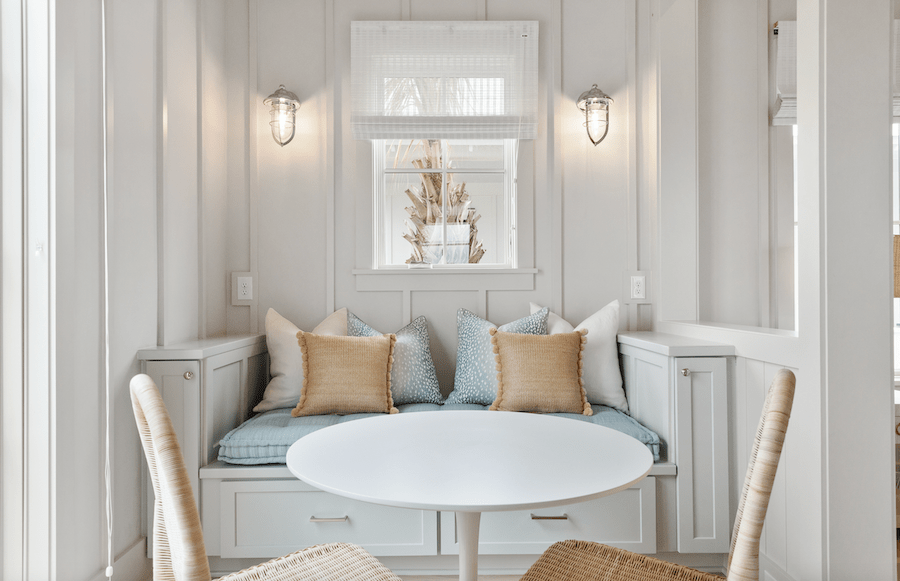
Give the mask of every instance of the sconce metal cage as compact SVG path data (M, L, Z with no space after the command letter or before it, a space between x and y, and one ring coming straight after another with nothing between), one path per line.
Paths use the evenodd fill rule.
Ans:
M274 140L282 147L293 139L295 131L296 112L300 105L298 98L293 92L287 90L284 85L280 85L278 89L264 100L264 104L271 106L270 114L271 118L270 125Z
M584 125L587 131L588 137L595 146L601 142L607 136L609 125L609 104L614 100L597 87L594 83L591 89L581 94L577 102L578 108L585 114L585 121Z

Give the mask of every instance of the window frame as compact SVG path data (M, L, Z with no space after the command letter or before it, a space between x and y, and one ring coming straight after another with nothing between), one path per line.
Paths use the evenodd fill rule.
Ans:
M411 168L387 168L384 149L393 139L377 139L371 141L373 152L373 194L372 267L374 271L409 270L424 268L430 270L477 271L498 270L504 271L518 269L517 216L517 163L518 139L467 140L461 139L440 139L442 155L447 151L448 142L453 141L456 147L461 142L503 141L503 169L447 168L445 163L441 168L425 169ZM443 191L447 190L450 174L494 174L503 176L503 202L504 216L497 227L505 229L505 249L503 262L450 264L429 264L425 266L412 266L408 264L389 264L387 258L386 239L388 234L385 220L387 195L385 184L387 175L416 174L423 173L441 173ZM442 196L443 202L442 215L446 215L446 197ZM446 221L444 224L443 244L446 244Z

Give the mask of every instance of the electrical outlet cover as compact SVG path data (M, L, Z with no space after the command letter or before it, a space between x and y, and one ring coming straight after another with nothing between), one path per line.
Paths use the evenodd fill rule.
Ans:
M650 303L650 286L650 275L649 271L625 271L623 278L622 296L624 304L641 304Z
M254 274L250 272L231 272L231 304L234 306L248 306L254 303L254 293L253 284Z

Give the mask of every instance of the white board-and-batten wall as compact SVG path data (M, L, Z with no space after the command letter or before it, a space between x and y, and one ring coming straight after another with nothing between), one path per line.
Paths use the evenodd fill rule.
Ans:
M731 373L733 484L742 480L765 392L777 368L793 368L798 380L792 416L770 504L760 550L761 578L785 581L804 579L895 579L893 456L890 215L891 31L892 2L867 3L865 11L853 3L805 0L797 1L798 43L799 329L795 332L703 322L704 279L697 264L704 252L696 224L708 187L703 181L731 176L732 191L712 193L746 202L764 179L767 115L765 77L747 87L747 70L730 78L724 69L713 87L703 84L700 70L704 31L697 26L699 12L718 2L675 0L660 10L660 120L657 137L661 148L660 181L649 196L659 200L658 227L653 229L653 264L660 281L654 290L654 329L735 345L736 357ZM730 39L759 60L749 71L762 73L773 2L762 1L741 7L746 13L739 28L759 31L755 34L733 34ZM734 94L758 113L737 108L725 116L726 124L704 123L701 94L722 99ZM714 143L751 152L739 159L729 159L727 168L712 168L699 157ZM839 106L841 88L852 87L858 99L849 115ZM768 215L749 204L748 220ZM750 259L740 267L755 270L759 262Z
M837 416L837 405L853 391L842 391L824 362L876 358L890 349L889 333L865 347L824 333L827 325L856 329L883 314L876 303L861 308L839 276L855 272L838 245L863 251L860 266L889 268L889 254L869 256L868 223L834 221L820 238L819 223L800 245L808 294L799 339L668 322L697 315L666 311L673 298L696 308L696 295L659 292L697 251L663 261L663 251L673 239L666 236L666 194L679 184L666 169L684 165L685 141L697 125L682 95L667 100L663 55L688 58L670 71L678 77L696 65L694 0L511 2L399 2L250 0L160 2L148 6L111 2L110 72L112 169L112 349L114 396L114 469L117 578L138 578L143 567L140 530L140 454L127 395L127 379L138 370L133 353L148 344L261 330L266 308L272 305L303 328L311 328L334 308L345 305L379 330L394 331L413 315L426 314L434 330L435 353L444 386L452 373L456 307L466 307L499 323L525 315L528 301L542 302L576 323L622 293L625 270L650 269L651 306L624 308L622 329L656 328L737 345L732 394L734 481L743 473L744 448L758 416L761 394L774 367L786 365L799 370L802 385L826 387L801 391L792 431L814 436L790 441L785 456L783 511L777 493L763 551L773 579L844 578L849 554L870 555L877 564L887 551L871 506L887 498L891 483L859 493L830 464L866 480L890 475L849 452L869 441L889 451L874 423L857 415ZM523 208L534 227L520 239L520 267L536 269L532 290L486 290L360 291L354 270L368 268L371 162L367 144L350 140L347 129L348 21L355 19L533 19L541 22L541 119L538 139L520 154L520 192L531 192ZM82 526L102 513L101 374L95 347L99 314L99 233L96 205L97 176L82 169L100 166L95 132L100 114L92 88L99 79L97 36L82 34L76 52L74 30L92 30L93 7L61 2L57 15L58 86L70 100L58 109L58 123L68 131L56 145L66 165L57 168L60 187L67 197L59 209L59 254L58 353L70 380L59 392L55 474L60 491L54 567L72 578L99 579L105 564L105 530ZM811 17L842 66L871 47L840 45L839 29L878 43L877 20L865 21L826 0L801 0L798 21ZM283 83L301 97L297 138L283 150L271 140L263 98ZM609 136L598 148L588 144L574 100L594 82L614 98ZM872 122L855 129L824 107L819 121L877 164L885 161L866 146ZM256 274L256 305L231 307L229 273L248 270ZM807 162L812 176L823 162L833 181L857 174L840 162L847 152L820 147ZM689 119L676 142L665 142L665 115ZM881 175L876 169L859 182L877 206ZM875 395L866 392L855 411L873 412ZM812 195L805 211L819 217L824 198ZM863 317L827 320L842 307ZM807 48L807 61L829 64ZM833 302L823 306L817 297L827 290ZM833 250L823 276L821 255ZM825 87L844 97L847 87ZM689 179L694 165L675 175ZM856 499L843 507L840 494ZM835 427L842 439L825 437ZM862 85L880 80L847 79ZM818 132L806 139L821 144ZM855 24L840 29L841 18Z
M529 300L549 307L577 323L614 299L622 300L624 271L638 269L636 124L637 58L636 46L637 12L636 2L539 1L397 2L261 0L226 4L226 83L229 88L228 124L242 140L245 126L257 131L246 149L228 139L228 223L251 236L247 245L225 256L229 269L256 272L256 307L233 307L215 297L207 297L208 333L263 331L265 312L271 307L307 330L336 308L346 307L375 328L392 333L416 316L425 315L429 321L434 357L444 393L450 390L455 363L457 308L464 307L499 324L527 315ZM349 23L353 20L405 20L537 20L540 26L539 121L538 139L520 144L518 163L518 272L485 274L371 274L373 180L371 143L351 139L349 123ZM264 97L282 83L301 98L295 140L282 149L271 139ZM575 100L595 82L615 99L608 138L596 148L588 141ZM638 328L638 307L623 306L621 329ZM246 91L250 107L230 95Z

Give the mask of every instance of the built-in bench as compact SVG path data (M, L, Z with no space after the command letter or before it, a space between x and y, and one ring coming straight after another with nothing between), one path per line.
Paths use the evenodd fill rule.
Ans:
M139 351L144 369L159 385L179 436L201 514L207 551L213 571L226 572L312 544L341 540L360 544L397 572L409 574L441 574L456 572L458 551L453 514L378 506L331 495L298 481L283 464L239 465L219 460L219 442L250 417L253 404L261 399L268 377L264 334L200 341ZM482 516L479 553L482 573L521 573L553 542L569 538L589 539L644 553L681 553L694 555L693 566L715 566L728 551L731 513L728 501L727 359L733 352L732 347L653 333L619 334L619 348L630 415L594 405L596 417L620 415L653 436L647 442L658 458L648 477L627 491L591 502L532 512L487 513ZM287 426L284 409L256 416ZM283 457L282 445L270 454L266 459ZM147 531L152 516L147 508ZM342 420L328 417L324 423Z

